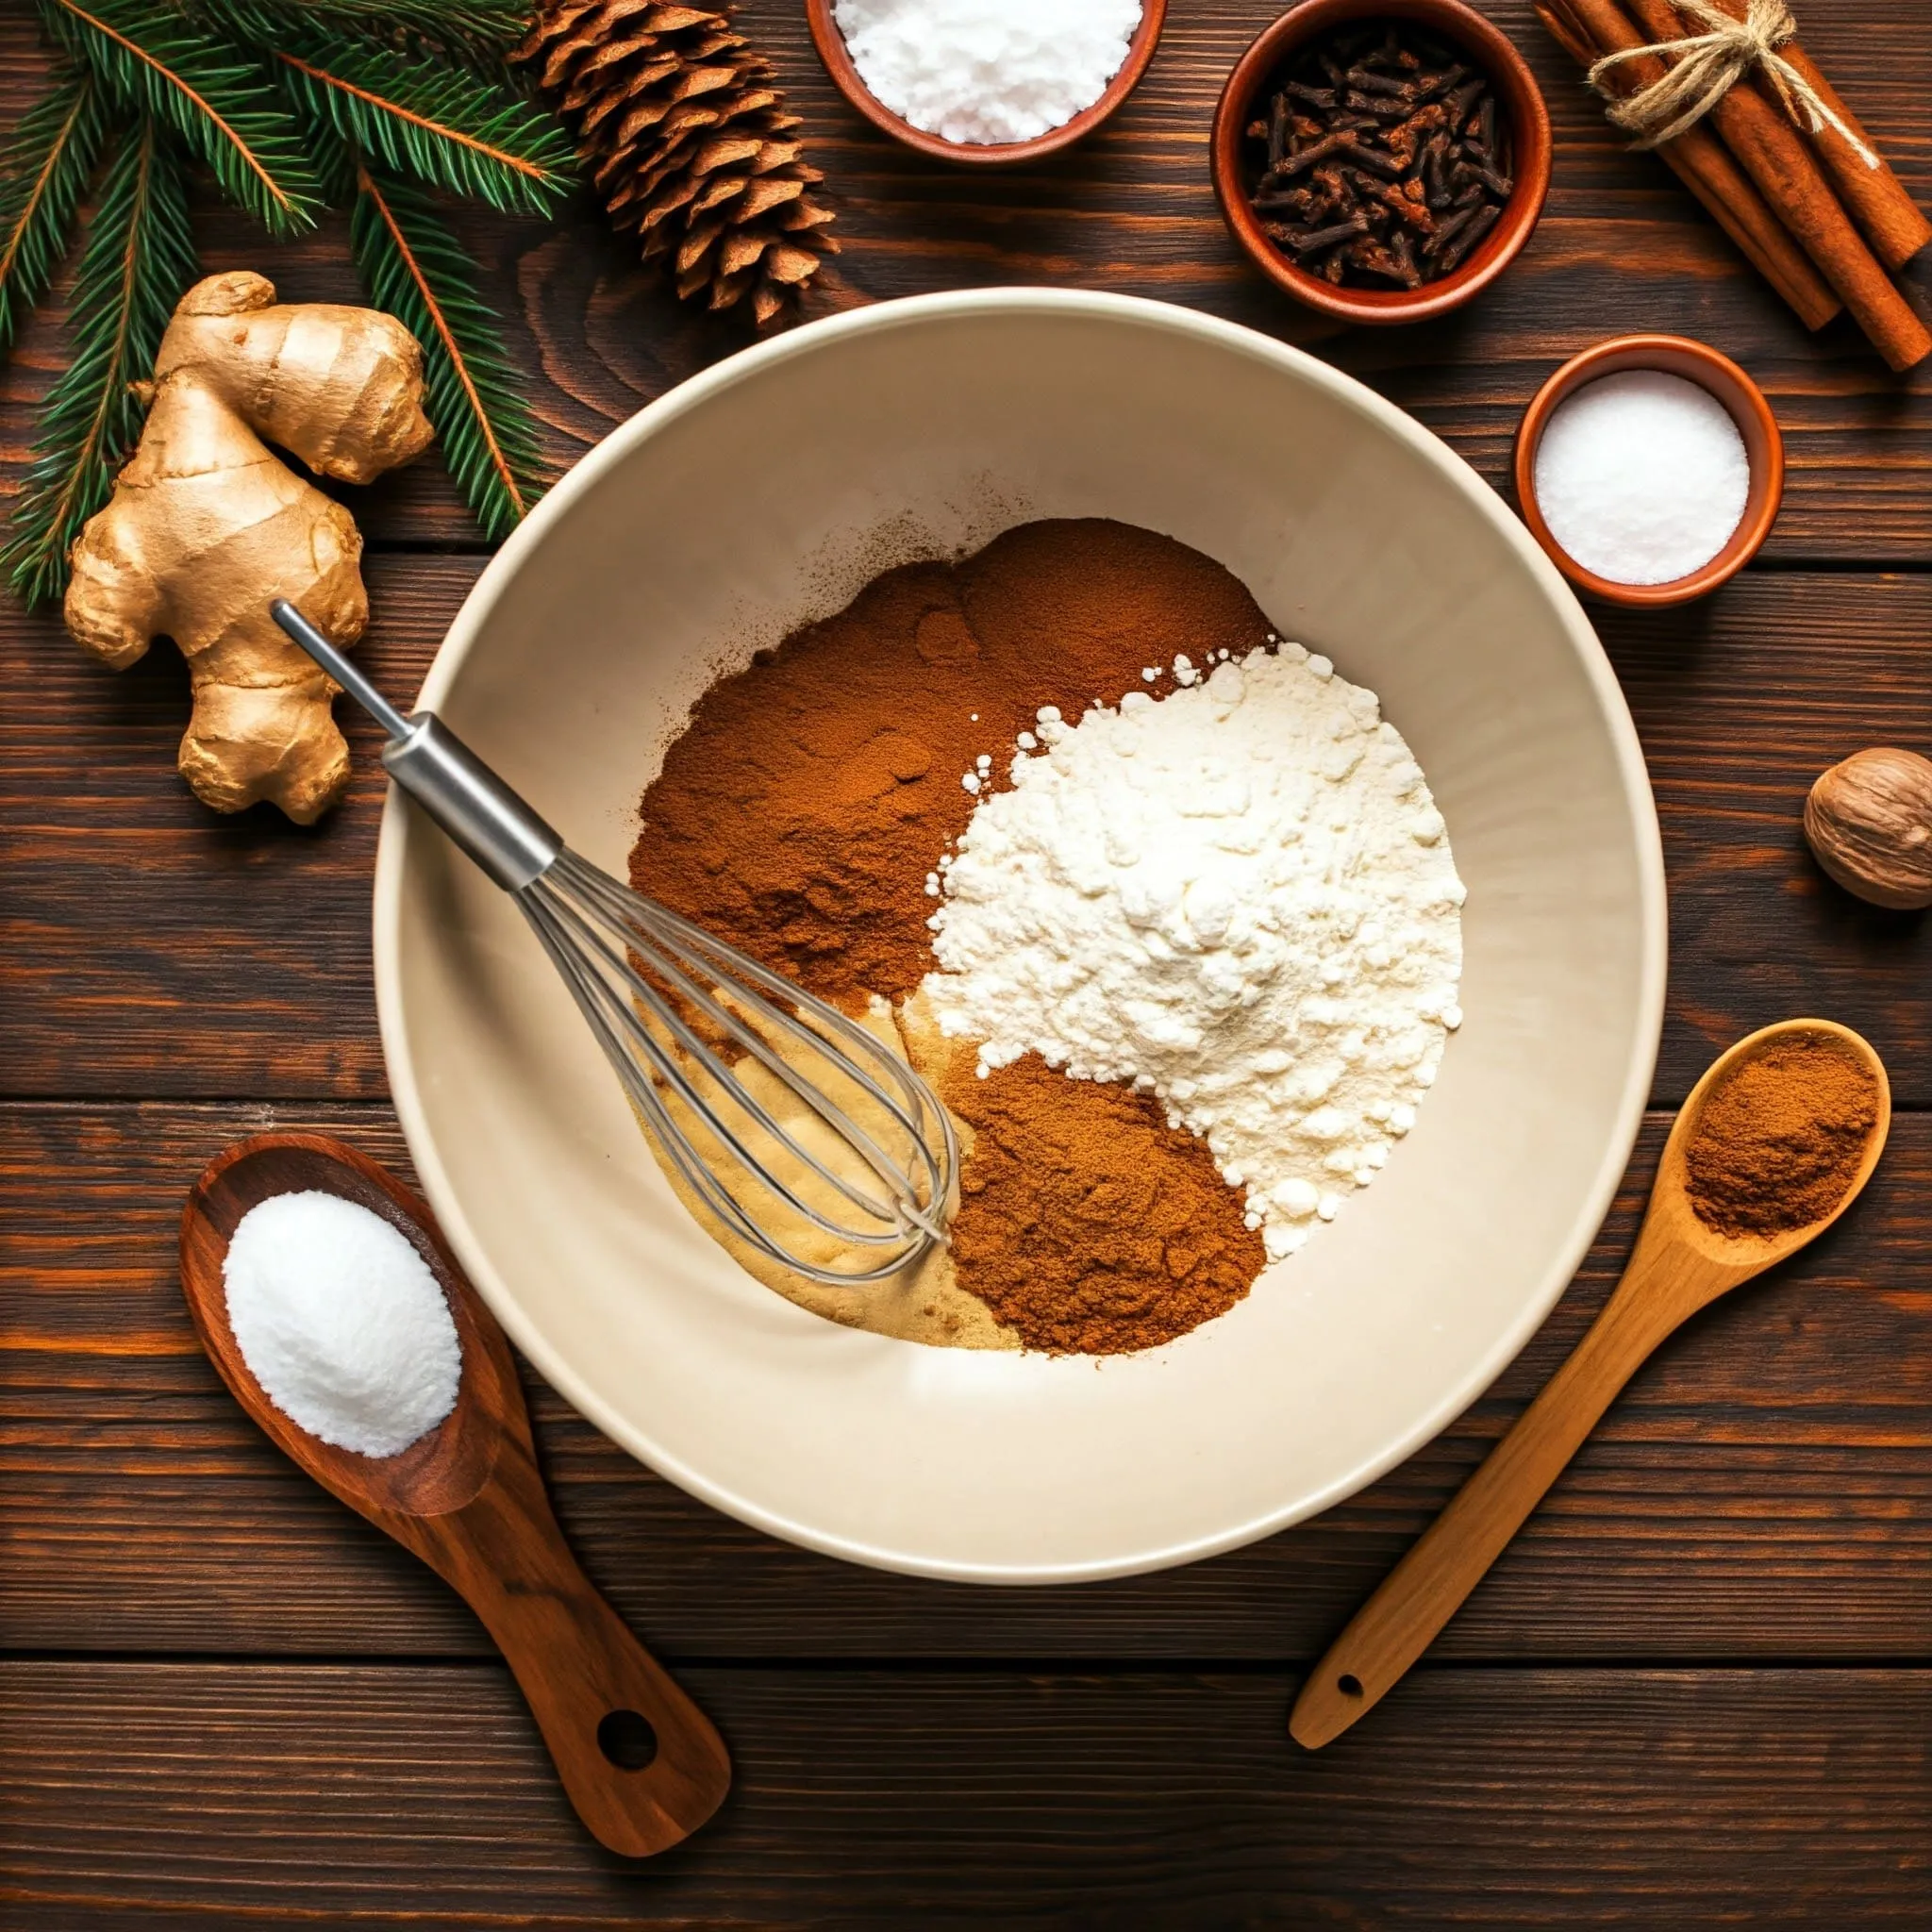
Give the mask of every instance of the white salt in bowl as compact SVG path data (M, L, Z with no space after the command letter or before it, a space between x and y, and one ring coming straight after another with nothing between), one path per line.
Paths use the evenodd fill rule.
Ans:
M1693 601L1724 586L1757 555L1771 531L1781 503L1784 473L1783 439L1775 416L1761 390L1741 368L1711 347L1691 338L1642 333L1601 341L1564 363L1543 383L1525 410L1517 433L1514 458L1515 490L1526 526L1565 576L1584 595L1597 601L1639 608L1656 608ZM1700 566L1685 575L1660 582L1631 583L1602 575L1569 554L1546 522L1536 486L1539 451L1549 425L1568 399L1607 376L1634 374L1671 375L1702 388L1730 415L1744 447L1749 477L1742 513L1724 543Z
M1448 1424L1516 1354L1564 1289L1613 1196L1650 1087L1664 988L1665 908L1657 822L1640 751L1611 671L1571 590L1494 493L1436 438L1366 389L1292 348L1178 308L1105 295L1017 289L924 297L841 314L736 356L642 410L581 462L490 564L458 618L421 694L589 856L622 874L641 792L689 707L719 670L842 605L883 566L958 553L1038 516L1108 516L1164 532L1214 557L1246 583L1274 625L1377 692L1426 771L1465 882L1463 1020L1417 1124L1373 1185L1229 1313L1160 1350L1100 1360L933 1349L827 1324L752 1281L673 1198L595 1045L512 904L393 794L384 823L376 881L376 989L393 1095L426 1193L470 1275L539 1371L611 1438L691 1493L777 1536L856 1561L936 1576L1016 1584L1096 1578L1178 1564L1261 1538L1359 1490ZM745 448L784 448L785 464L745 464Z

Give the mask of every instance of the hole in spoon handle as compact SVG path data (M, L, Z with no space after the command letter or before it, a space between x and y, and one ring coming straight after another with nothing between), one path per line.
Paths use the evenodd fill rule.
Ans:
M606 1759L623 1771L643 1771L657 1758L659 1747L657 1730L641 1713L630 1708L615 1708L607 1712L596 1727L596 1741Z

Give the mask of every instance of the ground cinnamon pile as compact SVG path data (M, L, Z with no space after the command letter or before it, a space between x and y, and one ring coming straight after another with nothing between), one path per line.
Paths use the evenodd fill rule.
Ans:
M1749 1059L1716 1089L1705 1103L1686 1154L1690 1197L1699 1219L1726 1237L1773 1236L1819 1221L1836 1207L1852 1185L1877 1118L1880 1091L1867 1064L1831 1034L1804 1032L1774 1043Z
M1015 740L1049 706L1072 719L1133 689L1162 691L1177 653L1202 663L1222 649L1240 656L1268 641L1269 626L1244 588L1218 564L1174 541L1115 523L1050 521L1020 526L958 564L914 564L885 573L838 615L802 629L705 693L642 801L643 828L629 862L633 884L848 1009L871 995L906 1000L931 968L928 879L977 802L961 779L989 756L986 789L1003 786ZM1157 1345L1231 1306L1261 1269L1262 1245L1201 1143L1171 1129L1145 1096L1021 1067L976 1082L967 1054L945 1096L969 1123L987 1122L986 1147L968 1158L954 1236L958 1279L1034 1347L1100 1353ZM1159 1231L1132 1224L1151 1213Z
M1124 1085L1072 1081L1031 1054L988 1075L958 1082L947 1098L975 1132L974 1150L962 1174L962 1207L954 1229L954 1256L962 1281L1033 1349L1100 1354L1149 1347L1183 1335L1243 1296L1266 1261L1261 1236L1244 1225L1234 1193L1223 1180L1204 1141L1168 1124L1155 1097Z

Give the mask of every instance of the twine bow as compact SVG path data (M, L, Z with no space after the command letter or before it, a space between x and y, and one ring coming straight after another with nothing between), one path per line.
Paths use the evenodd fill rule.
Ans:
M1588 72L1588 82L1608 100L1607 116L1613 123L1637 136L1636 147L1652 149L1679 136L1717 106L1733 86L1755 68L1762 69L1789 116L1816 135L1829 126L1848 143L1868 168L1877 169L1879 158L1777 50L1794 38L1797 25L1784 0L1749 0L1741 20L1705 0L1674 0L1679 13L1708 31L1616 52L1597 60ZM1651 56L1669 58L1673 63L1660 79L1621 99L1605 85L1605 75L1624 61Z

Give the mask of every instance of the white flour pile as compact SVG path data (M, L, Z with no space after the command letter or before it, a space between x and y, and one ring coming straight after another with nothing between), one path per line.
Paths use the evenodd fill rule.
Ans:
M1141 15L1141 0L834 0L833 17L865 86L883 105L914 126L959 144L1001 144L1033 139L1063 125L1096 101L1124 63Z
M455 1407L460 1380L461 1346L442 1290L413 1244L389 1222L358 1204L324 1191L302 1191L268 1197L248 1211L233 1230L223 1268L229 1325L246 1364L275 1407L319 1439L370 1457L391 1457L439 1424Z
M1035 1052L1075 1077L1135 1082L1163 1099L1173 1121L1205 1139L1230 1184L1242 1188L1272 1258L1291 1253L1382 1167L1435 1078L1448 1031L1457 1025L1463 888L1422 771L1371 693L1335 676L1329 660L1286 643L1215 666L1203 683L1186 658L1175 660L1180 688L1159 701L1140 691L1069 725L1049 709L1012 762L1013 789L984 798L935 883L944 901L931 921L941 969L924 983L946 1034L977 1040L982 1071Z

